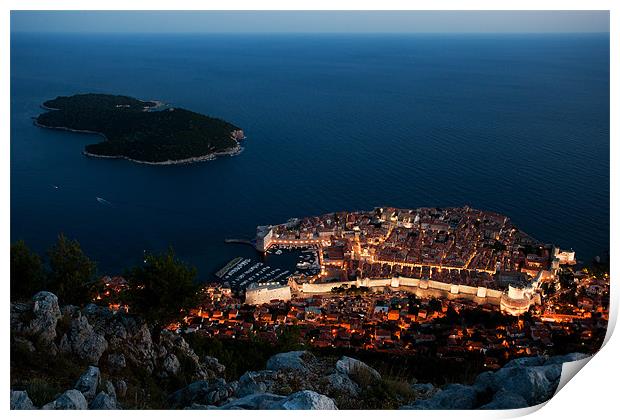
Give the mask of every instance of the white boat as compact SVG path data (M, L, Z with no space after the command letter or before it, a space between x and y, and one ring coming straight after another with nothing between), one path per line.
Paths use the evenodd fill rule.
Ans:
M96 199L99 203L110 206L112 205L112 203L100 197L96 197Z

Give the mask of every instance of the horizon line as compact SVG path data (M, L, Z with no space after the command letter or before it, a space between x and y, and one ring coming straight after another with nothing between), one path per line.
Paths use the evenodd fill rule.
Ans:
M160 34L164 35L173 34L216 35L233 35L237 34L242 35L379 35L383 34L390 35L411 35L426 34L449 35L466 35L470 34L479 35L483 34L494 35L519 35L534 34L538 35L569 34L605 34L610 35L610 31L302 31L298 32L290 31L185 31L39 31L17 30L10 30L11 34L17 33L26 34L104 34L108 35L121 34Z

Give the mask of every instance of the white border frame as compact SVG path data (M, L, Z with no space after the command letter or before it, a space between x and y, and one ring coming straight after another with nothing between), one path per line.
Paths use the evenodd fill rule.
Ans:
M620 74L618 41L620 8L617 1L609 0L576 1L530 0L449 0L426 2L415 0L384 0L380 2L343 0L301 0L292 5L290 1L266 0L261 1L233 0L218 3L193 0L177 0L173 2L161 0L138 1L116 0L94 0L87 2L75 0L46 1L40 0L4 0L2 7L4 11L0 18L1 35L0 60L2 82L0 86L0 128L5 152L0 155L0 167L2 171L0 193L4 203L10 203L10 154L6 152L10 144L10 67L10 10L210 10L500 10L610 10L610 62L611 116L618 115L618 84L616 75ZM385 415L401 418L443 418L448 417L468 419L515 417L536 411L534 417L553 416L572 418L606 418L615 411L616 381L619 372L617 352L619 348L618 339L612 337L618 314L619 293L615 286L619 273L615 261L619 261L618 248L615 242L618 238L618 222L613 217L610 221L610 251L612 287L610 322L604 346L583 371L546 404L529 409L487 412L483 411L425 412L419 411L360 412L356 411L322 412L321 416L355 418L372 418ZM618 120L611 117L610 122L610 195L610 215L618 211ZM10 206L5 204L0 210L3 222L4 250L0 255L3 278L1 289L7 305L9 300L9 252ZM2 373L5 380L5 409L9 408L9 319L6 312L0 323L4 342L0 350L3 357ZM318 414L313 412L236 412L235 417L267 417L280 419L310 418ZM11 416L26 417L48 415L55 418L81 416L79 412L52 412L44 414L35 412L10 412ZM218 412L184 411L183 417L223 419L233 413ZM166 418L170 414L160 411L143 412L114 412L114 417L127 418L143 414L157 418ZM89 416L100 419L111 414L105 412L90 412Z

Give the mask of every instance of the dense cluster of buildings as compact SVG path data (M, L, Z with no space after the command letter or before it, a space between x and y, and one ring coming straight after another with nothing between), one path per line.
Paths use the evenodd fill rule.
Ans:
M274 248L287 247L315 247L320 255L321 272L314 276L293 276L293 290L302 293L324 293L339 285L409 287L448 293L456 297L484 298L504 311L515 315L526 312L531 305L541 303L537 290L541 283L553 279L562 264L575 264L575 254L571 251L563 251L553 246L540 243L515 227L505 215L464 207L443 209L433 208L405 209L378 208L368 212L343 212L291 220L284 224L257 228L256 246L259 251L268 252Z
M173 330L203 334L215 338L248 339L257 337L275 342L280 332L291 326L296 326L305 342L315 347L342 348L434 356L444 359L460 359L473 355L485 357L485 364L491 367L517 356L561 352L568 343L583 351L595 351L600 344L607 324L608 302L601 302L602 291L593 289L592 278L584 277L579 279L581 292L578 305L571 305L559 292L553 291L554 304L536 305L527 317L513 317L501 316L493 305L476 303L468 299L433 297L420 297L404 290L373 290L363 287L340 287L325 295L293 296L250 305L228 288L217 285L204 287L202 303L185 317L183 321L169 326Z
M446 209L376 209L372 212L336 213L259 228L256 245L260 251L280 253L276 249L291 247L311 248L301 265L317 265L318 271L294 273L245 258L236 258L215 274L219 282L203 287L199 306L183 313L182 318L167 327L172 330L226 339L262 339L275 342L282 331L294 325L304 341L312 346L427 355L444 359L462 360L473 355L484 358L484 365L492 369L515 356L572 351L595 352L600 346L607 327L609 302L609 275L574 269L575 254L536 241L513 226L506 217L465 207ZM103 277L103 289L96 299L113 297L128 286L122 277Z

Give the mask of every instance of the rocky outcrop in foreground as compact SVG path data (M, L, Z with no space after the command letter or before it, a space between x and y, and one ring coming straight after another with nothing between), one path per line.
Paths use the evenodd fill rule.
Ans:
M10 403L10 409L15 410L30 410L35 409L34 405L28 396L26 391L17 391L11 390Z
M171 408L210 409L337 409L335 398L342 396L357 397L361 387L356 381L356 376L369 371L368 376L378 381L382 378L375 370L360 361L345 357L332 364L318 358L308 351L294 351L275 355L267 361L265 370L247 372L236 381L228 383L222 378L208 381L198 381L170 395L169 401ZM339 368L343 363L356 365L348 372L340 372Z
M372 388L387 383L375 369L356 359L344 356L339 359L319 358L306 350L276 354L268 360L264 370L248 371L237 380L228 382L224 379L225 367L212 357L200 358L180 335L164 331L155 341L146 322L125 314L114 314L106 308L90 304L81 309L74 306L60 307L56 296L48 292L39 292L27 303L11 304L11 341L25 352L45 352L51 355L65 355L89 365L70 388L44 402L38 399L42 409L122 409L120 402L127 392L126 369L140 369L160 381L175 381L182 376L188 385L164 396L167 400L166 406L173 409L245 409L281 409L288 410L319 409L356 408ZM404 409L495 409L520 408L539 404L551 398L558 386L563 363L588 356L574 353L565 356L524 358L513 360L497 371L481 373L472 385L452 384L439 389L431 384L401 383L407 390L394 406ZM25 390L11 390L11 409L36 409L35 405Z
M427 398L419 397L411 404L401 408L405 409L428 409L432 410L447 409L512 409L533 406L547 401L553 396L558 386L562 370L563 363L579 360L589 356L579 353L572 353L564 356L556 356L548 358L540 356L516 359L509 362L502 368L494 372L484 372L477 377L473 385L452 384L432 392Z
M162 331L159 339L155 341L147 324L138 318L120 313L115 314L108 308L90 304L81 309L71 305L59 307L58 298L50 292L39 292L28 303L15 303L11 305L11 331L12 339L19 343L22 349L33 352L38 351L53 355L67 355L94 366L105 367L111 371L121 371L129 366L140 369L163 379L179 374L182 367L189 376L195 380L204 380L221 376L223 367L211 358L200 359L181 336L167 331Z

